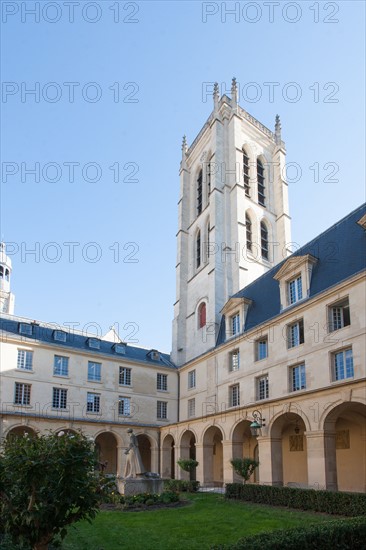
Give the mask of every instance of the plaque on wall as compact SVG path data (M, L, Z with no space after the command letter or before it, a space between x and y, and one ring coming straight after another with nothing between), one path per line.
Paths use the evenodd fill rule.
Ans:
M338 430L340 431L336 431L336 449L349 449L350 447L350 439L349 430Z
M289 438L290 448L290 452L299 451L303 451L303 435L290 435Z

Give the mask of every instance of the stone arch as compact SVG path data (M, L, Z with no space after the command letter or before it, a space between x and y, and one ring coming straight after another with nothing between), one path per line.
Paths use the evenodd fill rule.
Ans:
M223 444L224 434L220 427L213 425L206 429L203 435L203 476L205 485L214 486L223 486Z
M323 424L325 443L325 458L327 477L327 488L343 491L353 491L362 492L366 491L366 404L359 402L349 401L338 404L331 408L323 418Z
M6 438L15 437L22 437L26 436L27 433L29 437L36 437L38 433L36 429L29 426L21 425L15 425L17 426L13 426L7 431Z
M241 420L235 424L232 430L231 438L232 444L232 458L243 458L245 457L254 458L254 450L257 445L256 437L253 437L250 430L250 426L251 422L245 419ZM243 480L239 475L233 472L233 476L234 482L242 482ZM254 481L254 477L253 475L250 481Z
M269 429L271 441L272 480L274 485L307 486L308 482L307 457L307 450L305 433L308 426L301 415L291 411L277 415L271 422Z
M98 434L95 438L95 444L98 456L98 461L104 465L104 473L117 475L117 466L118 462L117 451L118 445L116 436L110 431L103 431Z
M180 455L176 460L180 458L186 458L196 459L196 449L197 437L193 430L189 429L183 432L180 437L179 447ZM179 472L181 479L185 479L196 480L196 470L189 473L179 469Z
M171 434L167 434L164 438L162 444L162 478L168 478L175 479L175 464L176 460L175 455L175 442L174 438Z

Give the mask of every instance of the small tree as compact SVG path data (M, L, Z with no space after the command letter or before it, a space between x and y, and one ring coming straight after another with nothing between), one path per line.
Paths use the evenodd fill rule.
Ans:
M31 437L11 437L5 441L0 457L0 532L9 534L14 543L30 545L35 550L45 550L57 534L63 539L66 534L66 527L72 523L84 519L91 520L97 514L102 495L101 480L96 469L96 456L93 442L80 433L74 434L61 433Z
M199 462L193 459L184 459L180 458L177 462L177 463L181 468L183 470L187 472L193 472L197 467L199 463Z
M232 466L234 470L237 474L243 478L244 485L249 479L255 470L259 466L259 462L253 459L246 457L243 458L235 458L230 460Z

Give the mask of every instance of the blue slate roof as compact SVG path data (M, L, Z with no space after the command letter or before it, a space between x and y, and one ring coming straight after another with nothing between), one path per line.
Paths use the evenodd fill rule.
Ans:
M100 349L89 347L88 341L95 337L82 335L62 329L58 329L67 334L67 342L55 341L54 336L55 329L46 327L40 324L28 322L33 326L33 334L30 336L19 333L19 323L26 322L23 318L12 318L0 317L0 330L9 333L16 334L22 338L24 342L31 343L32 340L46 343L55 347L59 351L65 348L65 354L69 350L81 351L88 352L95 357L99 355L108 355L122 362L125 359L147 364L158 367L166 367L176 369L176 366L171 362L168 354L159 352L159 358L154 360L152 352L158 350L150 350L132 346L126 345L124 354L116 353L113 342L97 339L100 343Z
M247 314L244 332L249 330L275 317L281 313L279 282L273 278L287 260L291 257L301 256L310 254L318 260L313 269L312 274L309 299L331 287L362 271L366 268L366 231L357 223L366 211L365 203L301 248L263 275L231 297L236 298L248 298L252 301ZM225 324L221 323L216 345L219 345L225 341Z

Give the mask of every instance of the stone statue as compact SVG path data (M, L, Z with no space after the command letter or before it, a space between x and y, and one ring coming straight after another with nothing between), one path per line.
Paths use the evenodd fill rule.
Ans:
M124 453L127 457L124 474L124 478L135 478L138 476L142 476L146 471L142 462L141 456L138 447L138 443L137 438L130 427L127 431L130 435L130 442L128 447Z

